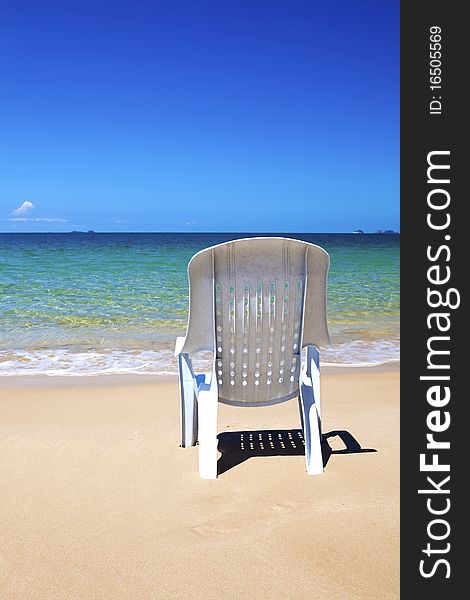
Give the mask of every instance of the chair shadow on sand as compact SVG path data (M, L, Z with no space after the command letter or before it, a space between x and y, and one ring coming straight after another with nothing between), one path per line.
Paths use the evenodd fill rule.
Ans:
M223 432L218 435L218 449L221 454L217 464L218 475L222 474L252 457L283 456L300 456L305 455L305 448L302 429L281 429L279 430L237 431L229 432ZM332 454L348 454L377 452L376 449L362 447L352 434L343 430L336 430L323 434L322 451L324 468ZM341 441L344 447L340 449L333 449L328 441L335 438Z

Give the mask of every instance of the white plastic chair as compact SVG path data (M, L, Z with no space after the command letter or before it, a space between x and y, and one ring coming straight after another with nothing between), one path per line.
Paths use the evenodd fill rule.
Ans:
M182 447L194 446L199 440L199 473L202 478L213 479L217 478L217 402L240 406L271 405L298 397L305 444L307 472L312 475L322 473L319 347L329 342L326 312L326 286L329 263L329 255L319 246L292 239L272 237L261 237L235 240L208 248L195 254L188 264L189 286L189 315L186 337L177 338L175 355L178 359L181 403ZM199 351L211 351L214 357L212 373L195 374L190 357Z

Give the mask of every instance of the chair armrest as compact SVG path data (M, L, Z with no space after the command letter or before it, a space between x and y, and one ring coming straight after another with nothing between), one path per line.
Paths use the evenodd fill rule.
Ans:
M210 391L217 390L217 380L214 369L214 367L210 373L195 373L192 363L191 357L189 353L184 351L184 345L187 337L177 337L175 346L174 355L178 360L180 381L190 381L193 383L195 392L198 395L201 390L206 392Z
M320 355L317 347L309 344L305 346L306 355L305 358L305 373L308 378L312 378L312 376L316 376L320 370Z
M180 336L181 337L177 337L175 345L174 356L177 357L181 352L184 346L186 339L186 337Z

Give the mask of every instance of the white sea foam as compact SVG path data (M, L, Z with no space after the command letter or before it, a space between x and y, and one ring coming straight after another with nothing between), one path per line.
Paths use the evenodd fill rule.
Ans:
M378 365L393 362L398 362L400 358L400 348L398 340L382 340L368 341L356 340L335 345L321 352L321 361L324 366L349 366L364 367Z
M17 376L42 374L51 376L59 375L77 376L111 374L176 374L177 364L171 347L156 350L142 349L124 350L120 349L112 350L42 349L28 351L22 350L14 351L10 350L0 352L0 376ZM326 366L373 366L399 360L399 341L353 341L339 344L321 352L322 364ZM210 369L211 359L208 353L196 359L195 366L202 370Z

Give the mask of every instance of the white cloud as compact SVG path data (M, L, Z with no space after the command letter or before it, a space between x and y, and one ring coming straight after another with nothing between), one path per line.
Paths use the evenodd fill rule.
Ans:
M34 208L34 204L32 202L28 201L24 201L21 205L14 209L11 214L15 216L20 215L26 214L27 213Z
M67 219L60 218L54 217L33 217L25 216L36 207L31 201L25 201L10 213L12 216L6 219L1 219L2 221L17 222L25 222L35 223L44 222L48 223L59 222L67 222Z
M51 217L39 217L35 218L19 217L14 217L12 218L6 219L11 222L67 222L67 220L66 219Z

